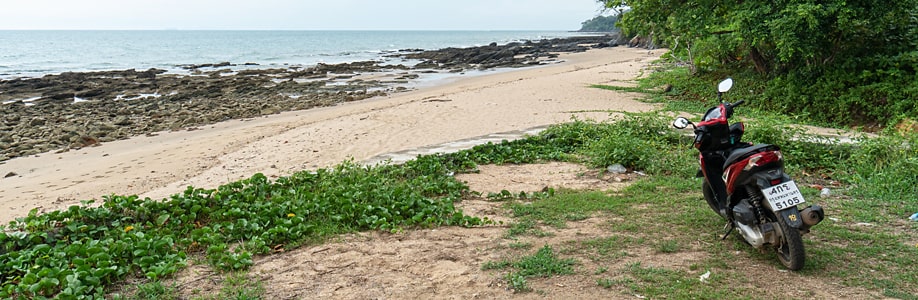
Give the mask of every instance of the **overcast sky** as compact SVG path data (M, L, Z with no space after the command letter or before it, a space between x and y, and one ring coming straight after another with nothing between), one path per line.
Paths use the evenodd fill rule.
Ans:
M0 0L0 30L19 29L142 29L146 30L171 29L193 30L198 29L307 30L575 30L580 28L580 23L599 14L600 5L594 0L321 0L62 0Z

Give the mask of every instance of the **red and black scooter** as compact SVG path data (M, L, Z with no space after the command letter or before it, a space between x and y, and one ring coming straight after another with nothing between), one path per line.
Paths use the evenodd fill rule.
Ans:
M753 144L740 141L745 130L742 122L729 124L728 120L733 114L735 108L743 104L744 99L734 103L722 102L722 94L732 88L733 80L728 78L718 85L718 99L722 103L709 109L697 125L682 117L677 118L673 123L674 128L684 129L690 125L694 128L694 146L700 153L700 170L697 177L703 177L702 192L711 209L727 220L724 239L736 228L747 243L758 249L774 248L781 263L790 270L799 270L804 266L805 254L801 234L808 233L810 228L825 219L823 210L819 205L808 206L801 210L797 207L806 202L796 184L784 171L783 157L778 146L766 144Z

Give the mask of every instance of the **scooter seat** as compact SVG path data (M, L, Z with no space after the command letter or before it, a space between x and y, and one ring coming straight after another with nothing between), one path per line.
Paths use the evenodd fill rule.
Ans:
M736 149L732 151L725 161L723 169L725 169L729 166L738 161L753 154L766 150L777 150L781 149L777 146L768 144L757 144L750 146Z

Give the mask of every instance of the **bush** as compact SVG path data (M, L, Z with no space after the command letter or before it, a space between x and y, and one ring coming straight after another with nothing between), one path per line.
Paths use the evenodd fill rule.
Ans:
M653 153L654 149L649 141L644 140L639 137L630 135L610 135L587 145L584 151L587 155L590 166L595 167L603 167L615 164L621 164L627 168L643 170L647 169L650 160L654 157Z
M862 139L858 141L858 147L854 147L850 156L842 165L841 174L842 179L854 184L853 195L875 199L883 199L884 205L892 207L900 214L914 213L906 209L915 210L914 203L914 198L918 193L918 147L918 132L903 136L895 135L889 135L871 139ZM913 207L909 208L901 207L911 202Z
M622 119L612 124L596 125L604 128L602 136L595 140L591 140L586 143L581 151L586 161L591 167L602 168L615 164L621 164L627 168L644 171L654 174L689 174L691 159L685 160L686 156L679 153L691 153L690 147L685 144L683 136L677 131L671 129L671 118L658 113L644 113L640 114L628 114Z

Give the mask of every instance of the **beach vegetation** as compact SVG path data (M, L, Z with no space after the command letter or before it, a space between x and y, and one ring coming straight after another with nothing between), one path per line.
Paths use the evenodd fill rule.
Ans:
M553 236L551 228L560 229L575 221L566 216L577 215L617 220L606 223L608 236L589 239L572 239L558 246L560 257L587 257L580 265L611 269L613 274L596 274L595 268L573 271L580 275L591 274L599 286L649 298L696 298L700 297L733 298L755 298L757 292L744 283L754 279L743 273L746 267L737 265L738 256L749 256L765 265L775 264L773 254L759 252L735 238L725 243L698 243L699 239L720 240L722 220L706 207L698 190L701 181L693 176L697 168L696 155L691 148L691 140L671 130L645 123L655 119L667 127L672 115L663 113L629 115L615 123L623 127L640 124L644 130L613 129L604 123L569 124L557 127L570 129L589 124L608 134L596 140L591 140L575 153L588 164L596 143L620 135L661 145L646 161L687 161L667 165L670 169L653 170L655 162L637 169L650 175L619 191L559 191L549 197L534 199L511 199L505 204L513 218L506 238L515 240ZM805 188L803 192L808 201L826 207L828 219L813 230L819 234L805 239L809 264L799 273L810 278L819 278L875 292L886 297L912 299L918 288L918 272L907 267L918 262L918 237L914 233L918 225L902 222L917 209L912 197L918 193L914 176L918 170L913 158L916 135L888 134L856 137L852 143L828 140L802 130L784 116L763 113L749 120L745 140L780 144L787 160L786 170ZM705 253L704 258L695 260L689 269L638 263L620 264L648 247L659 255L693 255L699 251ZM822 187L831 188L832 197L819 196ZM731 291L713 288L724 285L736 286ZM699 284L699 275L708 271L712 273Z
M642 0L599 0L608 8L628 6L617 24L628 34L651 40L653 45L672 49L666 57L686 64L694 82L714 82L727 76L750 84L741 85L751 90L752 98L758 107L791 115L801 115L822 123L846 126L853 125L878 128L909 124L918 118L918 22L918 0L890 1L852 1L848 0L816 1L799 0L775 2L771 1L710 2ZM669 83L678 89L689 80ZM683 97L698 97L692 94L682 94Z
M190 187L165 199L154 199L112 194L103 198L100 204L91 199L67 209L40 214L37 209L3 227L0 236L0 272L3 276L0 297L74 297L84 295L103 296L110 285L129 277L145 278L155 282L175 273L186 265L190 255L202 255L207 263L217 270L230 271L244 270L251 266L255 255L264 255L322 241L335 235L364 230L398 231L412 228L442 226L473 226L486 224L492 221L463 214L454 204L470 193L468 187L450 175L456 172L470 172L479 164L525 163L554 160L569 160L585 141L598 139L602 131L584 122L574 122L567 126L546 130L545 134L521 140L481 145L471 150L456 153L422 156L401 165L360 166L348 160L332 168L300 172L271 181L262 173L212 189Z
M218 270L230 271L247 269L253 262L253 256L273 253L311 243L317 243L333 235L364 230L398 231L408 228L448 225L471 226L484 224L490 221L466 215L454 205L469 188L449 176L443 163L434 163L429 159L421 159L399 166L362 167L347 161L332 169L302 172L272 181L260 174L213 189L190 188L163 200L116 195L105 196L98 206L92 200L65 210L40 214L35 210L11 223L0 234L0 273L3 277L0 297L21 297L58 296L66 298L82 295L104 296L106 286L131 276L156 281L174 273L186 265L189 254L204 255L206 262Z
M134 286L124 288L123 291L115 291L109 294L107 298L119 300L124 299L148 299L152 300L167 299L217 300L218 299L235 299L239 300L256 299L264 299L265 289L262 282L251 278L244 272L228 272L220 275L221 285L217 293L208 295L198 295L202 292L197 289L193 290L190 297L181 293L176 283L167 283L158 280L139 284Z
M527 278L533 278L537 277L546 278L554 276L574 274L573 266L577 265L577 260L569 258L559 258L551 246L545 245L534 254L522 257L514 261L505 260L497 261L490 261L484 264L482 270L498 270L511 269L504 277L510 288L516 293L529 292L533 290L527 282Z

